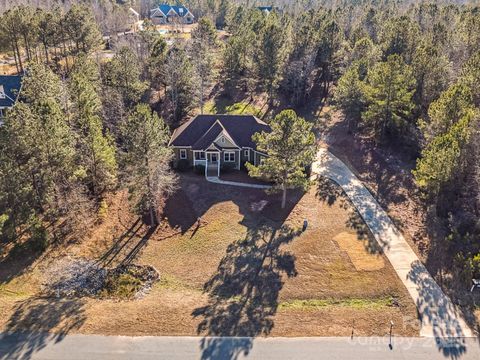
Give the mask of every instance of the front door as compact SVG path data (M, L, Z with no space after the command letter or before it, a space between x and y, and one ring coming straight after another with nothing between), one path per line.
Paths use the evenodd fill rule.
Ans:
M212 154L209 154L211 164L212 163L217 163L218 159L218 154L214 153L210 153Z

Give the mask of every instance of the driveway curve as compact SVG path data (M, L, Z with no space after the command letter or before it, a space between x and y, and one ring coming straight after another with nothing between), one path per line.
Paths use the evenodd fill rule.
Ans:
M448 339L466 337L472 337L473 333L456 307L444 293L438 285L386 213L367 189L345 164L326 149L322 148L317 152L317 158L313 165L313 173L327 177L340 185L367 225L409 293L417 307L420 321L420 336L427 337L434 337L441 341Z

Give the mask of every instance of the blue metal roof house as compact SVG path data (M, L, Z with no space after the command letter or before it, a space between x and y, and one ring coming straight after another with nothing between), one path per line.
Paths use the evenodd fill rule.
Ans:
M0 75L0 119L5 115L5 110L11 108L15 103L20 92L21 88L22 76L20 75Z
M150 11L150 18L153 24L157 25L162 24L172 24L176 23L185 24L192 24L195 18L191 12L186 7L181 5L180 6L174 5L162 4L155 8Z

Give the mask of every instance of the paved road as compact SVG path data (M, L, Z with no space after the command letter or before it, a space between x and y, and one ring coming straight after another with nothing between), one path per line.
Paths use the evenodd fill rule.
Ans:
M472 337L472 332L459 312L448 297L443 292L413 251L405 239L395 226L389 217L362 183L345 164L325 149L321 148L317 155L317 160L313 166L313 173L320 174L333 180L341 186L368 226L417 306L421 321L420 335L426 337L436 337L443 338L463 336Z
M288 359L356 359L383 360L387 359L432 360L451 358L458 359L480 359L480 347L474 338L458 339L458 341L440 349L433 338L393 338L391 349L389 337L349 338L213 338L187 337L136 337L85 335L69 335L59 341L46 335L41 342L38 335L25 334L18 335L0 336L0 359L64 360L131 359L141 360L160 359L202 359L206 360L245 359L279 360Z

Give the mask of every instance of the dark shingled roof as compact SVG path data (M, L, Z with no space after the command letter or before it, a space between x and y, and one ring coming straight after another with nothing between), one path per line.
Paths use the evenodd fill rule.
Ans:
M222 132L224 129L219 122L215 122L211 128L192 145L192 149L195 150L203 150L207 148Z
M195 150L204 150L211 144L224 129L236 144L240 147L247 147L256 149L256 145L252 139L253 134L264 131L269 132L270 128L267 124L252 115L198 115L175 130L170 141L170 146L185 147L191 147Z
M2 86L5 93L5 98L0 98L0 107L12 107L15 103L17 97L21 87L21 81L22 77L20 76L0 75L0 85Z

